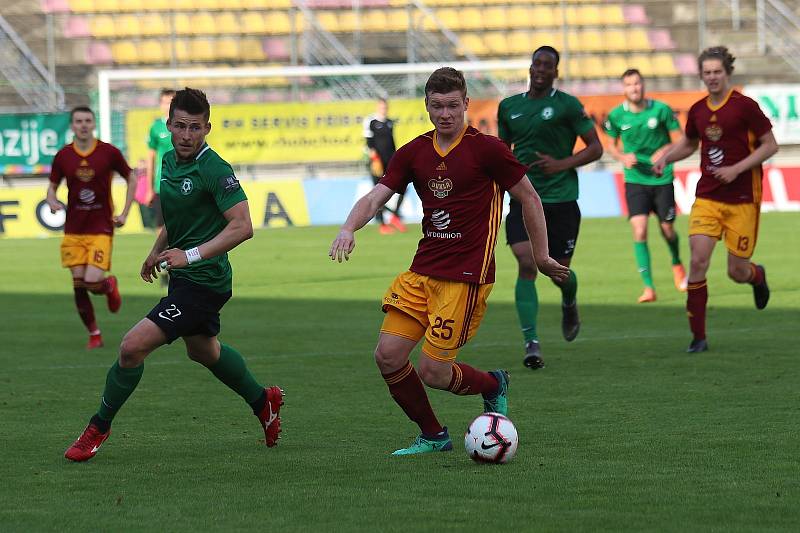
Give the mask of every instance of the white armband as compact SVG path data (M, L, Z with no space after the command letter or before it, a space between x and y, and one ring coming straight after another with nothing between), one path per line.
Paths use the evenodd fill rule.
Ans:
M185 251L186 256L188 264L191 264L201 260L202 258L199 251L198 247L194 247Z

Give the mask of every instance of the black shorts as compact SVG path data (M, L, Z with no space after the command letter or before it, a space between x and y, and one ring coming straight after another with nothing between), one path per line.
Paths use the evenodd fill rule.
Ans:
M630 183L625 183L625 194L629 218L638 215L644 215L648 216L652 212L656 214L660 222L667 222L671 223L675 220L676 212L674 196L674 188L672 183L661 185L646 185Z
M558 203L543 203L543 209L547 226L547 232L549 248L548 252L550 256L556 259L567 258L573 255L579 232L581 214L577 201ZM512 198L510 204L510 211L506 218L506 229L507 243L511 245L529 240L523 221L521 204Z
M231 292L219 293L211 290L203 286L175 276L170 276L168 294L148 313L147 318L154 322L166 335L170 344L179 337L201 335L212 337L216 336L220 330L220 317L219 312L231 296Z

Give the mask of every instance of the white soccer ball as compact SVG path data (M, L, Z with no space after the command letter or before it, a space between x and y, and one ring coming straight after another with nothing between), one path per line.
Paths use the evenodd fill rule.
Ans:
M499 413L483 413L474 419L469 426L465 435L465 446L467 454L476 462L499 463L505 463L509 461L515 456L519 442L517 430L511 420Z

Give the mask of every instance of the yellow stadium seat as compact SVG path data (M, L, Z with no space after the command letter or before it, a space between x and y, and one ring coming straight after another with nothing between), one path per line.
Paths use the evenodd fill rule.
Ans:
M573 74L580 78L587 79L605 78L605 69L602 61L598 55L591 55L589 56L582 56L578 58L578 71Z
M113 37L117 35L113 17L106 15L97 15L92 17L89 24L91 35L95 37Z
M170 56L170 47L165 48L164 44L159 40L148 39L140 43L138 49L139 61L142 63L164 63L168 61Z
M165 15L157 13L151 13L143 16L140 22L140 30L142 35L147 36L157 36L170 34L169 29L168 21L165 20Z
M519 27L519 23L507 17L506 9L501 7L492 7L483 11L483 15L484 27L487 29L499 29L509 27Z
M467 53L471 53L480 56L487 55L488 49L485 44L482 37L478 34L464 34L459 36L459 39L461 43L461 47L459 49L459 54L464 55Z
M78 13L91 13L97 11L95 8L95 0L69 0L69 7L71 12Z
M531 8L529 17L531 25L535 28L545 28L557 26L556 18L554 10L546 6L538 6Z
M199 13L194 15L190 18L191 22L191 33L194 35L209 35L218 33L215 17L207 12L205 13Z
M505 56L509 54L509 49L505 33L503 32L491 32L484 34L484 42L489 54L495 56Z
M261 34L266 33L268 25L267 24L266 19L261 13L255 12L247 12L241 16L240 21L242 33L249 34ZM285 23L288 25L288 16Z
M375 9L364 10L362 21L363 27L366 31L373 32L386 32L390 30L390 24L385 10Z
M211 39L205 38L191 40L190 43L189 53L190 53L193 61L200 62L212 61L216 59L216 51L214 43Z
M600 7L595 5L589 5L587 6L581 6L576 9L576 19L572 20L573 24L577 24L583 26L598 26L603 24L602 15Z
M173 10L178 11L194 11L194 4L195 4L194 0L173 0L174 4Z
M334 33L339 33L339 23L337 15L334 11L317 11L316 16L317 20L324 30Z
M137 37L143 34L139 17L136 15L123 15L115 18L114 28L116 29L115 36L135 36Z
M173 19L172 22L175 34L180 35L188 35L192 33L192 24L191 19L188 14L182 13L173 13L172 15Z
M182 63L186 63L191 62L189 47L186 39L177 39L174 44L175 44L175 58L177 62ZM191 80L194 82L199 84L199 80ZM179 86L186 85L184 81L183 83L178 84Z
M604 34L604 40L606 49L610 51L621 52L627 51L630 49L627 41L627 36L624 30L618 29L606 30Z
M584 47L584 43L581 38L581 34L576 30L572 30L567 32L567 39L568 47L571 52L579 52L588 51ZM558 31L553 34L556 36L563 36L563 32ZM555 47L558 49L561 47Z
M531 11L525 6L514 6L506 9L506 15L508 20L511 21L511 26L519 28L529 28L533 23L531 16Z
M623 9L621 5L605 5L600 7L602 23L607 26L614 25L624 25L625 21Z
M508 38L508 45L509 53L514 54L530 54L532 51L530 34L526 31L514 31L509 33Z
M625 71L629 68L627 59L624 56L615 54L616 55L610 55L605 58L604 67L605 67L606 77L611 78L619 79Z
M629 56L628 64L630 68L638 69L644 77L654 76L654 70L649 55L645 54L633 54Z
M671 55L666 53L660 53L652 55L651 62L653 70L653 75L663 77L668 77L677 76L678 74Z
M627 49L633 51L646 51L651 49L646 30L639 28L630 30L627 33Z
M137 47L130 41L125 40L112 43L111 47L112 57L115 63L122 64L133 64L138 62L138 54Z
M474 8L466 8L461 11L461 29L476 30L484 29L484 23L481 10Z
M560 31L555 32L551 31L542 31L534 33L531 39L531 47L530 54L535 50L541 46L551 46L559 50L563 47L563 42L562 35Z
M244 33L252 33L289 34L292 29L291 21L287 12L278 11L268 12L262 20L262 27L257 31L247 31ZM245 17L256 14L254 13L249 13L245 15Z
M579 33L579 39L581 43L580 49L583 50L593 52L597 52L605 50L605 43L601 31L597 30L585 30Z
M408 27L408 13L404 10L388 10L384 11L389 31L407 31Z
M261 61L267 58L264 53L262 43L260 39L246 38L240 41L239 49L241 59L248 61Z
M341 11L338 15L338 25L339 31L351 33L357 30L363 30L363 16L357 15L355 11L351 9Z
M166 11L170 11L174 9L174 6L171 0L138 0L142 2L143 8L136 10L140 12L147 11L160 11L158 12Z
M222 2L219 0L194 0L194 9L200 11L207 10L214 11L226 8L230 9L236 6L225 5L228 3L226 2Z
M223 35L238 34L242 30L238 19L234 13L230 12L223 12L218 14L215 18L216 32Z
M239 40L235 38L227 37L219 40L216 44L216 50L218 59L222 60L233 61L239 59Z
M448 8L441 8L436 11L436 15L439 20L446 28L455 31L467 28L462 23L461 11L456 9ZM435 26L431 26L431 30L435 28Z

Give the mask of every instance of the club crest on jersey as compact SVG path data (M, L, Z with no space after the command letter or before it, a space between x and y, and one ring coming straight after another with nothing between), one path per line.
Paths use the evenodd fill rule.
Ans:
M707 138L711 141L715 142L720 140L723 134L723 129L717 124L710 124L705 130L705 134Z
M650 129L654 129L658 126L658 121L656 117L650 117L647 121L647 127Z
M554 115L554 111L552 107L549 106L544 108L541 112L541 116L543 120L550 120Z
M78 167L75 172L75 176L82 182L88 182L92 180L95 174L94 169L90 167L86 159L82 159Z
M435 197L440 199L447 197L449 193L452 189L453 185L452 181L448 178L442 178L440 175L435 178L429 180L428 185L429 189L433 192Z
M191 179L189 178L185 178L182 182L180 186L180 191L184 196L188 196L192 192L193 188L193 183Z

